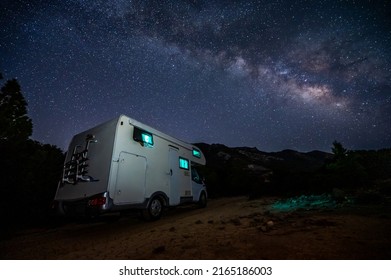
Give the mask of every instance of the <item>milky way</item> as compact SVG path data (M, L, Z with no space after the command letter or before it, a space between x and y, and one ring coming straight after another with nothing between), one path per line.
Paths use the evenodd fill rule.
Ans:
M18 78L28 103L29 114L34 124L33 139L66 149L72 135L121 114L125 114L183 140L190 142L222 143L231 146L253 146L265 151L288 149L307 151L318 149L329 151L333 141L338 140L349 149L375 149L391 147L391 5L389 1L196 1L135 1L68 0L43 1L13 0L0 3L0 69L5 79Z

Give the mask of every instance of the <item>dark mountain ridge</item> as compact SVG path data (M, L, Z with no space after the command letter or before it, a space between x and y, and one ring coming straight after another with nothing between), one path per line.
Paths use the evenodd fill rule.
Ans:
M203 170L207 183L210 195L215 196L238 195L254 195L271 194L276 191L288 181L292 174L308 174L316 171L324 166L326 162L332 158L332 154L319 151L314 151L306 153L299 152L292 150L285 150L278 152L263 152L254 147L239 147L231 148L221 144L212 144L198 143L197 145L203 152L206 158L206 165Z
M326 161L332 159L333 155L329 153L315 150L310 152L300 152L288 149L278 152L264 152L259 150L255 147L237 147L231 148L221 144L212 144L198 143L197 145L205 154L207 161L207 165L211 166L215 166L232 161L239 161L243 163L251 164L261 166L266 169L283 169L293 171L300 171L304 172L309 171L313 171L324 165Z
M202 170L206 180L210 196L248 195L252 197L264 195L291 195L329 193L341 188L347 193L357 192L363 190L379 191L385 194L391 194L391 149L386 149L375 151L348 151L340 158L336 154L319 151L301 152L287 149L279 152L263 152L254 147L236 147L232 148L221 144L212 144L198 143L197 146L204 152L206 159L206 165Z

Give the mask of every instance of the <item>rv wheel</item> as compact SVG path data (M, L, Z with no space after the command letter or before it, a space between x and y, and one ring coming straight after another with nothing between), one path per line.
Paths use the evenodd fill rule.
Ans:
M160 198L156 197L154 199L153 197L149 204L147 209L143 211L143 217L147 220L157 220L161 217L163 209L163 204Z
M199 207L201 208L205 208L207 205L207 198L205 192L202 192L199 199L198 204Z

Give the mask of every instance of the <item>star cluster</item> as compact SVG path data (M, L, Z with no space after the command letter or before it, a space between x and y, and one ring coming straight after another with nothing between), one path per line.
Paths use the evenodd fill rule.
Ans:
M231 146L256 146L259 150L272 151L290 148L305 151L317 149L329 151L332 142L337 139L350 149L377 149L391 146L391 6L390 1L289 1L237 0L233 1L173 0L150 1L56 0L16 0L1 2L0 7L0 70L5 78L17 77L29 105L29 114L34 124L34 139L66 149L72 135L121 114L127 115L188 142L222 143Z

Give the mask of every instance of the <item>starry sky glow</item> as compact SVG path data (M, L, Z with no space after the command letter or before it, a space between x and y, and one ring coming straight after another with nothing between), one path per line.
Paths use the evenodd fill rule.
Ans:
M65 150L72 135L119 115L124 114L188 142L221 143L230 146L254 146L263 151L294 149L302 151L319 150L329 151L333 141L338 140L349 149L375 149L391 147L391 1L322 0L318 1L264 0L157 0L145 1L115 0L7 0L0 3L0 69L5 79L17 78L21 85L34 126L33 139L46 143L54 144Z

